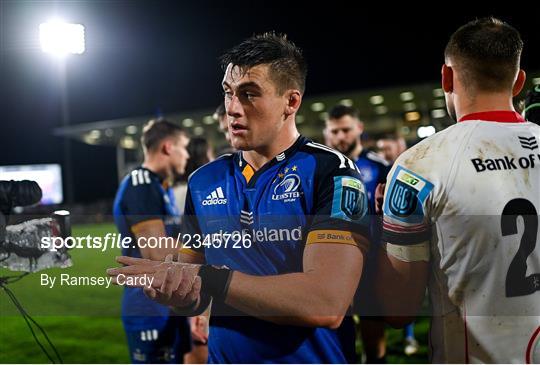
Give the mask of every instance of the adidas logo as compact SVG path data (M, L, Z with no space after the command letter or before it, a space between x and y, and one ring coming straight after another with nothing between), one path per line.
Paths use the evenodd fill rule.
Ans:
M207 196L205 200L202 201L202 205L222 205L227 204L227 200L225 197L221 187L218 187Z
M538 144L535 137L533 136L529 138L525 137L518 136L520 143L522 148L531 150L538 149Z
M248 225L252 225L254 222L253 213L242 210L241 209L240 222Z

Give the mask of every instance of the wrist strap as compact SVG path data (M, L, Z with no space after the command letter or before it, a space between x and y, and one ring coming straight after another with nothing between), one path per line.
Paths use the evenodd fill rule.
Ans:
M232 270L225 268L221 268L210 265L202 265L198 274L201 278L201 294L211 296L214 300L221 301L225 300L232 275Z

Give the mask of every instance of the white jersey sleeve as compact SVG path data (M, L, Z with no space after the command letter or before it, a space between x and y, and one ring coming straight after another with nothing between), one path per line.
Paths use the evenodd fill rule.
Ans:
M425 245L430 255L431 268L429 288L433 311L431 334L432 362L540 362L540 244L539 239L540 183L540 127L530 123L508 123L477 121L467 121L453 126L423 141L406 152L397 160L390 173L385 194L383 240L397 247Z

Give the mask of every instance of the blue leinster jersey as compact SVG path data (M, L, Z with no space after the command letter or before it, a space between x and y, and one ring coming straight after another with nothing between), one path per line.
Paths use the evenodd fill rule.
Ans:
M362 181L365 185L369 201L371 211L374 212L375 202L375 192L376 188L379 183L385 183L387 175L391 167L389 163L375 153L364 149L359 156L355 163L357 165L361 175Z
M147 222L158 219L165 223L166 232L168 236L176 237L179 231L180 223L180 216L175 204L172 188L168 187L158 175L143 167L139 167L126 176L120 184L114 203L113 210L114 219L118 229L122 236L131 236L133 244L132 248L122 249L122 255L134 257L141 257L140 251L136 244L134 232ZM141 288L131 288L125 287L122 302L122 315L124 324L128 329L137 330L152 327L159 327L164 326L169 314L169 309L147 298Z
M255 172L243 158L241 152L221 157L197 170L189 180L183 231L184 253L203 257L206 263L214 265L225 265L231 269L258 276L276 275L303 271L302 261L304 249L308 244L346 244L357 245L352 233L368 237L369 221L366 192L355 164L340 153L300 136L294 144ZM222 316L218 314L232 311L224 305L216 302L213 306L209 342L209 361L217 363L269 363L342 363L346 361L336 331L326 328L312 328L278 325L239 313L235 316Z

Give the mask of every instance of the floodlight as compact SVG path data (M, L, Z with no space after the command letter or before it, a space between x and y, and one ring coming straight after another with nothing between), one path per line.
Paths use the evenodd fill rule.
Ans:
M42 23L40 26L40 37L41 47L44 52L61 56L69 54L82 54L85 50L85 29L82 24L66 23L55 21L54 22Z

